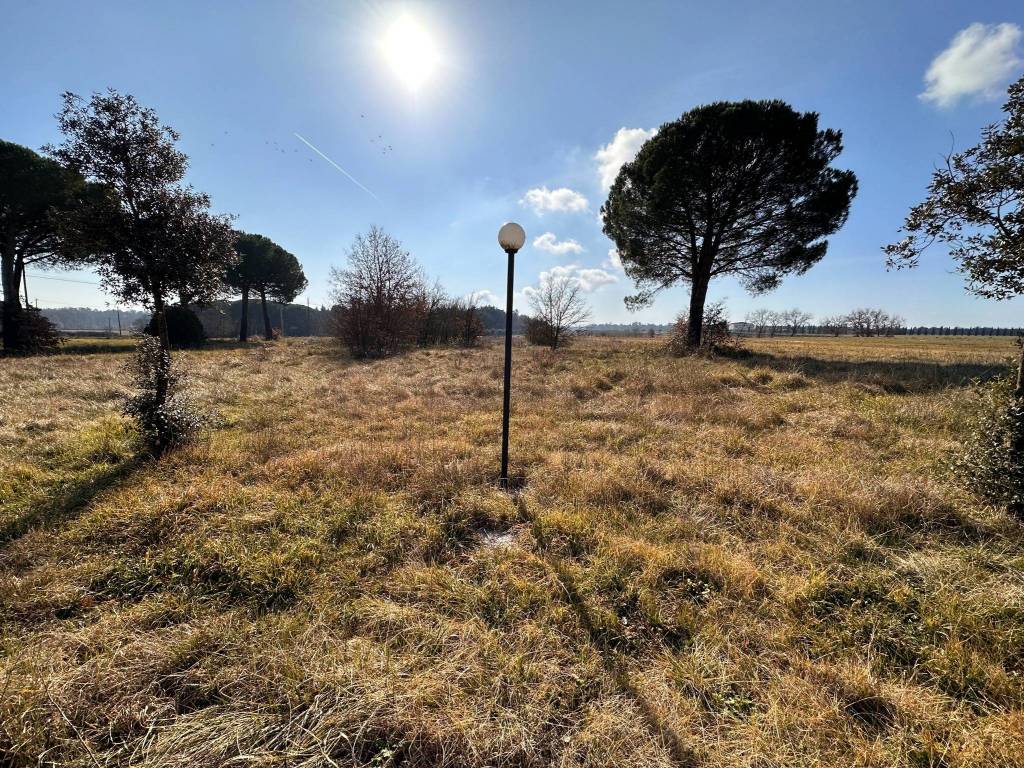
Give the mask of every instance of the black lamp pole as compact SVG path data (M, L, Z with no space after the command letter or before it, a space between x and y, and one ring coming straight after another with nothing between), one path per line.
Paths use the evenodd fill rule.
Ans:
M515 250L507 249L508 260L507 273L507 288L505 338L504 371L504 389L502 435L501 472L499 482L501 488L508 489L508 456L511 372L513 301L513 283Z

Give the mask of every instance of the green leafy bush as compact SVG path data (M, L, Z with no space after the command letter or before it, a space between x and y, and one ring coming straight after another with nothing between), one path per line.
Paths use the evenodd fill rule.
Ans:
M172 348L183 349L191 349L203 347L208 339L205 329L196 313L190 307L174 306L165 308L165 316L167 321L169 342ZM153 316L143 331L148 335L155 337L159 335L155 316Z
M6 354L18 354L23 355L46 354L59 351L62 340L58 328L38 309L30 306L17 309L18 319L14 340L10 347L3 350ZM0 309L4 303L0 301Z
M128 364L127 369L135 386L140 392L128 398L124 408L124 413L135 420L144 443L148 451L156 457L170 448L188 441L193 438L205 420L181 392L182 377L172 364L169 353L161 348L160 341L157 337L147 336L140 341L133 361Z
M1015 395L1015 372L1011 369L1006 375L988 384L979 387L980 402L970 437L953 463L953 472L965 486L993 505L1004 507L1024 520L1024 398Z
M28 354L46 354L59 351L62 340L57 327L38 309L29 307L22 310L23 316L20 328L19 349Z

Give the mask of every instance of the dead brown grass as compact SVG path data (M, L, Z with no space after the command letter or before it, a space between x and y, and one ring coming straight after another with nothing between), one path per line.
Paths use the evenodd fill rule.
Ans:
M183 354L199 399L217 418L200 442L153 463L136 461L131 428L117 415L122 354L88 354L0 362L0 765L281 766L1003 766L1024 765L1024 539L1018 524L956 491L941 474L942 456L961 439L970 402L966 381L995 371L1013 349L1008 339L753 339L750 356L734 360L674 359L644 341L585 340L560 353L516 347L512 457L523 488L515 498L496 491L501 373L500 349L419 351L391 360L356 365L326 344L299 340Z

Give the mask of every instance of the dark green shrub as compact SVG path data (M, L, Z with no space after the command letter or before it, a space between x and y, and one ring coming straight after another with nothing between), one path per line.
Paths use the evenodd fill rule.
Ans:
M1005 508L1024 520L1024 398L1016 395L1016 372L1011 369L1006 375L985 385L978 385L979 405L970 436L953 462L953 471L963 484L991 504Z
M164 308L167 322L169 342L172 348L183 349L201 348L207 342L207 334L199 318L191 308L179 306L172 306ZM159 336L155 315L145 327L144 332L151 336Z
M170 448L191 440L205 421L203 417L180 391L183 382L181 374L175 370L168 352L162 349L158 337L144 336L139 343L134 359L126 366L138 393L128 398L124 408L124 413L135 420L146 448L153 456L159 456Z
M24 354L46 354L59 351L62 339L57 328L39 309L28 307L21 310L22 316L17 350Z
M551 347L554 345L555 331L554 327L549 323L539 318L530 317L526 319L526 326L525 335L528 342L534 345Z

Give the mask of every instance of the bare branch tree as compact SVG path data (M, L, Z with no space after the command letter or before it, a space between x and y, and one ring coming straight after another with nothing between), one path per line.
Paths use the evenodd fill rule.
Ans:
M834 336L838 336L846 332L849 327L849 321L847 316L841 315L826 316L820 320L820 326L823 331Z
M789 331L791 336L795 336L803 327L809 323L812 318L812 314L799 309L800 308L793 308L779 313L779 317L782 323Z
M753 310L747 314L745 321L751 325L753 330L759 338L763 336L771 322L774 314L771 310L762 308Z
M535 326L532 333L528 332L531 342L545 344L554 349L565 343L578 327L590 317L590 310L583 299L581 285L577 280L566 276L553 276L542 280L538 288L532 292L530 300Z
M905 322L901 317L889 314L881 309L859 308L850 312L846 317L846 324L856 336L870 336L885 335L890 336L904 326Z
M401 243L375 225L368 233L357 235L350 250L347 269L334 269L331 274L338 335L356 357L376 357L392 354L416 342L423 306L422 299L427 292L420 268Z

